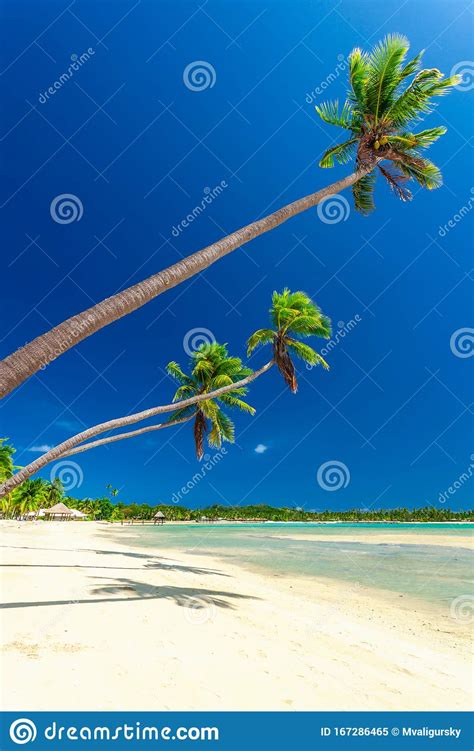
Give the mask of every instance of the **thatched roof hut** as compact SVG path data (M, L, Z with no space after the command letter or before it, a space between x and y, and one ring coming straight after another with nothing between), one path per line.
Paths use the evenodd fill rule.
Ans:
M153 518L154 524L164 524L166 518L164 514L160 511L158 511L154 516Z
M53 506L44 510L44 516L49 519L62 520L69 520L73 518L74 514L72 510L67 507L64 503L60 502Z

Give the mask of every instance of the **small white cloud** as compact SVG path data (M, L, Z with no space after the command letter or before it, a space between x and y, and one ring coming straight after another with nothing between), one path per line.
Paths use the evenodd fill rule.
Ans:
M266 452L268 448L269 447L261 443L257 445L254 450L256 454L262 454Z
M44 445L33 446L28 449L29 452L36 453L44 453L50 450L51 450L52 446L46 444L42 444Z

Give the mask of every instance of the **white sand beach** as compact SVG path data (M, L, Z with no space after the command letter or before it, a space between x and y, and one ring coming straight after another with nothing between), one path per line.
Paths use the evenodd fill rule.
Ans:
M298 579L248 571L209 556L178 553L164 549L135 548L128 546L128 528L98 523L33 523L2 522L2 607L1 616L2 660L1 709L10 710L188 710L470 710L471 668L469 628L436 608L422 607L407 597L327 580Z

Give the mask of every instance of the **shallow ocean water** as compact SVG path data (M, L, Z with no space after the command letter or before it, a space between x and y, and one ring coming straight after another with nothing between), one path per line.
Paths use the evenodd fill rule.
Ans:
M469 524L303 524L272 524L220 525L194 523L189 525L127 526L130 543L140 547L161 547L193 554L210 554L246 568L269 571L276 575L332 579L407 595L446 607L454 598L474 594L474 552L456 545L457 538L473 534L473 526ZM374 541L378 531L388 535L398 533L414 539L406 544ZM433 536L442 535L452 537L452 545L421 544L420 534ZM360 538L357 542L333 539L344 534ZM326 539L315 539L315 534Z

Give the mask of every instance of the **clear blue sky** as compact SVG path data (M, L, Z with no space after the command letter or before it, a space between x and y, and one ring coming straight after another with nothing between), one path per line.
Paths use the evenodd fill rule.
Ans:
M347 169L321 170L316 164L321 153L339 134L316 118L313 101L344 97L346 81L341 61L355 45L367 48L389 31L407 34L414 52L426 48L425 64L448 73L460 62L472 72L472 8L466 0L418 2L342 0L338 2L174 2L79 0L73 3L5 0L2 4L1 95L1 198L4 232L2 282L2 356L7 354L60 321L258 217L343 175ZM326 225L314 209L261 238L76 347L35 376L0 406L0 433L15 442L19 464L28 463L42 446L53 445L90 424L168 401L174 389L163 368L171 358L187 365L182 340L192 328L205 328L242 358L246 336L266 322L271 292L284 286L308 291L336 324L360 317L360 322L328 356L331 372L301 370L298 396L289 394L275 372L255 384L249 399L258 409L257 417L236 416L237 442L186 498L187 505L262 502L320 508L438 504L438 497L466 471L472 451L472 358L455 356L449 347L453 332L472 325L472 212L445 233L438 230L470 201L472 181L472 90L462 88L442 100L425 125L448 125L448 134L431 149L431 157L442 167L446 186L435 192L418 192L410 205L397 202L384 183L377 186L377 212L365 219L352 210L346 220ZM121 501L166 502L201 468L193 455L192 430L187 426L80 455L83 484L70 492L80 496L102 495L108 482L119 488ZM75 194L84 206L81 220L62 225L52 220L49 207L56 195ZM330 493L317 483L318 467L334 460L345 464L351 475L346 487ZM195 92L184 86L183 71L193 61L205 61L216 71L213 86ZM222 180L227 186L198 219L177 235L171 231ZM88 60L42 104L39 98L89 47ZM448 502L453 509L472 505L473 480L465 483ZM266 361L263 351L250 360L254 368Z

